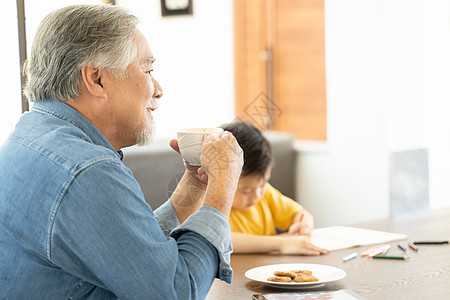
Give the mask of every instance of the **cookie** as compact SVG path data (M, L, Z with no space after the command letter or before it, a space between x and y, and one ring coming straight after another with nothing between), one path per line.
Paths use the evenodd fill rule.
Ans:
M297 274L303 274L312 275L312 271L306 270L293 270L289 272Z
M273 276L275 277L270 277L267 279L268 281L281 282L290 282L292 281L291 277L283 276Z
M294 278L298 275L292 272L286 271L275 271L272 275L279 276L289 277L293 279Z
M294 279L295 282L313 282L318 281L318 278L310 274L298 274Z

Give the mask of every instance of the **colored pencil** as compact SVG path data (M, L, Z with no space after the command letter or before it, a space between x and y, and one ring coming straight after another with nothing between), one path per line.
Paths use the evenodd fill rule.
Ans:
M376 255L371 258L384 259L392 259L405 260L409 258L408 256L394 256L380 255Z
M348 255L343 258L343 262L346 262L357 257L357 252L354 252Z
M299 221L300 222L301 222L304 216L304 214L301 214Z
M386 248L390 248L390 245L384 244L385 245L380 245L372 247L362 252L361 253L362 256L371 256L379 254L383 252Z
M415 246L412 242L408 244L409 247L415 251L418 251L419 250L417 246Z
M390 248L391 246L389 245L385 245L377 249L375 249L367 254L366 256L372 257L378 255L386 253Z
M450 242L448 241L414 241L413 244L418 245L424 245L441 244L447 244Z
M401 243L398 243L397 245L401 250L406 251L407 251L406 247L404 247L406 246Z

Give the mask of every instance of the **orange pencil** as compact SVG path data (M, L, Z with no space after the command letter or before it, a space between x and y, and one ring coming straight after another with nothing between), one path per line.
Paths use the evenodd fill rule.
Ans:
M415 244L411 242L411 243L408 244L409 247L415 251L418 251L419 250L417 246L413 245Z
M299 221L300 222L301 222L304 216L304 214L301 214Z

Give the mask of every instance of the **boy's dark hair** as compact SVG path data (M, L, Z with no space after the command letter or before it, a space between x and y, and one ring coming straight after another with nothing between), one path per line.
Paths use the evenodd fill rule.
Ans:
M220 126L225 130L231 132L244 152L244 164L242 170L241 177L252 174L255 174L264 177L266 172L271 165L273 161L271 147L269 143L263 135L261 131L248 122L235 122Z

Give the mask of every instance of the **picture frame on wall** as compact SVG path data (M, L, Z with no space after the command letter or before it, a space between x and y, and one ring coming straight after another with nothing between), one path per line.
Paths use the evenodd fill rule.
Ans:
M192 15L193 13L193 6L192 1L194 0L161 0L161 6L162 16L171 16L188 15Z

